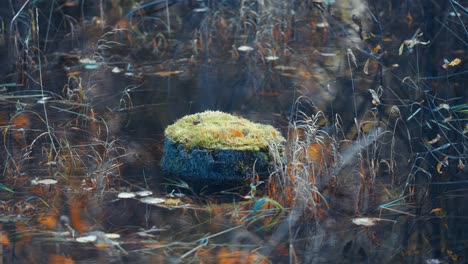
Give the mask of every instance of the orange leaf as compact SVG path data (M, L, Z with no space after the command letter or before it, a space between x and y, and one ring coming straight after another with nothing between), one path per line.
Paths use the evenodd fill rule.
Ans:
M14 128L18 129L22 128L23 129L29 129L31 126L31 122L29 117L28 114L24 113L20 113L16 115L11 119L11 122Z
M378 43L372 50L372 54L375 54L379 52L381 48L381 47Z
M50 254L48 259L48 263L51 264L73 264L75 263L73 259L69 257L64 256L55 254Z
M82 206L82 202L77 199L75 199L69 202L69 209L71 224L72 227L77 230L81 233L85 233L89 229L87 225L83 219L81 218Z
M0 241L1 245L6 246L8 246L10 242L9 238L8 238L7 234L6 234L3 232L1 232L0 235Z
M53 228L57 226L57 214L55 213L47 213L49 214L40 213L38 219L38 221L39 225L44 226L48 228Z

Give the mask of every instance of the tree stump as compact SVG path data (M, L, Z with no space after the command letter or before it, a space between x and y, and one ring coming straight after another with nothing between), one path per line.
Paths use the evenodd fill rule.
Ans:
M255 123L243 118L217 111L207 111L201 113L185 116L165 129L165 139L161 164L164 170L171 174L190 180L201 180L216 183L227 181L240 181L254 174L267 177L272 158L269 148L272 144L282 144L286 141L277 130L271 126Z

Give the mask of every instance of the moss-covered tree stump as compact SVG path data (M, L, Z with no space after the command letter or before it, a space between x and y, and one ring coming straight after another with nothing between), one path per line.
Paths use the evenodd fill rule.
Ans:
M185 116L172 125L168 126L164 133L166 137L163 150L162 165L163 169L171 174L184 177L190 180L201 180L217 182L224 181L236 181L244 179L254 171L260 175L267 175L271 159L268 148L272 144L283 144L285 140L277 130L271 126L255 123L243 118L217 111L207 111L201 113Z

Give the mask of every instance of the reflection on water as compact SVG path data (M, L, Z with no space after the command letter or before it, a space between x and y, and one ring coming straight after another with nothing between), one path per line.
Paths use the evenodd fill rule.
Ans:
M2 131L0 198L0 252L5 263L314 263L462 263L467 254L465 218L467 213L464 191L467 157L466 130L466 91L461 84L465 75L466 45L462 38L467 18L457 2L450 2L462 15L452 17L448 3L384 2L369 6L363 1L291 1L122 1L12 1L0 4L0 14L5 22L0 31L10 38L1 51L0 124ZM236 113L257 122L272 124L289 137L284 152L285 160L278 161L269 181L257 186L217 186L211 191L165 174L159 167L164 128L180 117L208 109ZM147 198L137 192L143 190L153 191Z

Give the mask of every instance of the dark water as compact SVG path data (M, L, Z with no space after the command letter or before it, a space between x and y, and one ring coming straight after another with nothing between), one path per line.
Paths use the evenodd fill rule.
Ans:
M466 170L461 164L467 163L466 124L466 73L467 13L458 2L406 2L364 3L360 1L345 1L328 6L317 1L149 1L146 8L138 9L135 1L9 1L1 4L6 43L1 46L1 82L5 87L0 94L2 129L2 184L11 189L1 191L0 224L2 263L146 263L447 263L464 263L467 252ZM221 188L215 193L194 192L181 181L162 172L159 165L164 128L182 116L205 110L218 110L238 114L257 122L274 125L288 138L293 150L294 134L288 124L303 121L302 112L307 116L324 112L317 124L331 153L320 166L310 157L307 174L292 163L285 164L298 173L291 182L293 199L277 199L282 207L261 205L291 190L286 187L271 194L267 182L259 186L257 199L244 199L250 188ZM166 198L166 203L155 205L143 203L140 198L118 199L119 192L153 190L153 197ZM30 184L44 178L58 180L54 185ZM92 236L93 241L85 242L75 238ZM371 226L353 223L352 219L360 219ZM119 238L107 238L106 234L118 234ZM402 54L398 51L406 39ZM461 62L449 64L458 57Z

